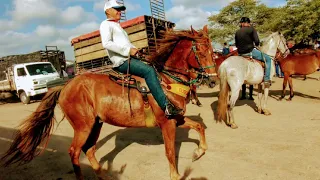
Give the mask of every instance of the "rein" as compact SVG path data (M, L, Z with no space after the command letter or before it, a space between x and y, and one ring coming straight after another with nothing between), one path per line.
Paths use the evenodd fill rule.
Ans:
M178 82L189 86L195 84L200 80L201 80L200 83L202 82L204 76L207 77L213 76L216 74L209 74L205 72L205 69L214 68L216 67L216 65L206 66L202 67L199 57L197 53L196 46L198 44L206 44L207 46L207 43L195 43L193 40L192 42L192 46L188 55L186 59L188 60L189 59L192 52L194 53L196 61L199 66L199 71L192 70L188 69L177 68L173 67L163 66L165 67L162 71L163 73L167 75L171 78ZM175 71L177 70L181 70L187 73L191 72L192 73L198 74L197 78L189 81L186 81L180 78L180 77L173 74L171 73L176 73L187 76L188 75L181 72ZM178 43L177 42L171 52L172 53ZM199 77L200 75L200 79Z

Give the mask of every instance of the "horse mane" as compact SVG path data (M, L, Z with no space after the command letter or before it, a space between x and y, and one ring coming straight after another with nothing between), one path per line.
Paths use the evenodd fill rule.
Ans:
M198 39L202 37L204 33L201 31L194 33L190 30L181 30L179 31L164 31L160 32L160 37L157 41L157 45L158 47L157 51L152 53L148 56L149 62L159 65L164 65L173 50L177 44L180 40L194 40Z

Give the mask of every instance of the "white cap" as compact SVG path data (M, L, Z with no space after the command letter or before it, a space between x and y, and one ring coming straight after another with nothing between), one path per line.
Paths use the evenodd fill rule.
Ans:
M120 4L115 0L107 0L107 1L104 6L104 13L107 9L112 8L123 11L127 9L126 8L125 6Z

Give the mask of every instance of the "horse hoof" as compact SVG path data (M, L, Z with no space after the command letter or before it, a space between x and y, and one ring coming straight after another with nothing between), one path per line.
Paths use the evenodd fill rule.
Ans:
M262 109L260 108L258 108L257 112L260 114L262 114Z
M269 110L265 109L263 109L263 114L269 116L267 115L271 115L271 112Z
M288 101L292 101L292 99L290 98L288 99L286 100Z
M205 154L205 150L200 148L196 148L194 151L192 158L192 162L193 162L199 159Z
M197 106L202 107L203 105L201 103L197 103Z
M229 126L233 129L237 129L239 127L234 123L233 123Z

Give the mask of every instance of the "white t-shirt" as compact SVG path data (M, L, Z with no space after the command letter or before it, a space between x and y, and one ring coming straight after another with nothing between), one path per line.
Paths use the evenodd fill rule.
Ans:
M117 67L123 64L130 56L130 49L135 47L136 46L132 45L129 39L128 35L125 30L121 27L119 23L112 21L105 20L101 23L100 28L100 33L101 37L102 45L106 50L109 56L109 57L113 64L113 67Z

